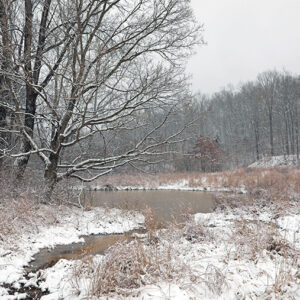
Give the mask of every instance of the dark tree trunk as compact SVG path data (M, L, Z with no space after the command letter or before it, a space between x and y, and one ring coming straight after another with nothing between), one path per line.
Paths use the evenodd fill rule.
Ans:
M1 59L0 82L0 169L4 160L3 156L3 152L8 145L8 140L9 134L5 131L7 128L7 124L6 120L7 116L7 110L4 105L10 102L8 89L7 82L7 75L5 74L9 69L9 60L10 55L9 50L8 24L8 22L5 4L2 0L0 3L0 19L1 37L2 51L0 61Z
M30 152L32 149L32 145L26 135L33 139L35 121L36 107L36 102L38 94L33 88L33 86L38 86L42 61L42 57L46 39L46 28L51 2L52 0L45 1L39 29L38 43L35 56L35 60L33 63L32 55L33 23L32 25L33 17L33 9L31 0L25 0L25 19L26 17L24 35L25 35L24 44L25 74L27 78L26 91L26 104L24 124L24 134L20 151L20 153L25 153L25 155L17 159L15 163L15 167L16 179L18 180L22 179L30 157Z
M6 135L5 133L1 131L0 134L0 168L2 167L4 158L3 157L4 153L3 152L6 147ZM6 109L0 106L0 130L4 130L6 127ZM0 100L1 102L2 100L2 99Z
M289 156L290 153L289 148L289 137L288 122L286 115L285 113L285 142L284 140L285 146L285 151L288 156Z
M296 117L295 128L295 132L296 146L296 150L297 160L299 160L299 136L300 132L299 127L299 121L298 117ZM298 116L298 110L296 105L296 110L295 115Z
M45 192L44 199L46 203L48 203L52 200L51 199L56 183L58 182L57 175L57 167L59 160L59 153L55 154L51 153L49 157L50 163L50 165L45 169L44 176L45 188Z
M255 130L255 140L256 156L256 160L259 160L259 135L257 127Z
M273 116L271 111L269 114L269 119L270 135L270 142L271 152L271 156L274 156L274 146L273 131Z
M35 94L29 86L27 86L26 91L26 107L25 111L24 130L27 135L31 138L33 138L35 118L36 108L36 104L37 94ZM20 153L27 153L23 156L18 158L15 163L15 176L17 180L22 180L27 165L30 157L30 153L29 153L32 149L32 146L29 140L26 136L24 136L22 142Z
M36 97L33 92L32 87L33 82L32 77L33 77L32 70L32 39L33 29L32 31L33 23L32 25L33 17L33 9L31 0L25 0L25 17L24 40L24 58L25 66L24 64L25 75L27 80L26 89L26 103L24 124L24 128L22 144L20 149L20 153L25 153L25 155L18 158L15 162L15 176L18 181L22 179L27 165L30 157L29 153L33 147L26 136L26 133L29 137L33 137L34 123L34 118L36 110Z

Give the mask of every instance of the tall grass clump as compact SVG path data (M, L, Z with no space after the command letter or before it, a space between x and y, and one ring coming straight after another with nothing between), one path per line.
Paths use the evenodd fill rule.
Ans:
M145 245L140 240L135 240L129 243L125 241L117 243L108 249L107 254L101 259L91 259L87 261L81 261L74 267L73 282L80 282L83 272L88 279L90 283L87 294L91 297L94 296L100 297L100 296L113 294L124 295L132 293L132 289L137 289L142 286L157 283L160 281L170 281L175 282L181 279L184 274L188 274L193 275L189 267L185 264L176 258L175 250L171 246L167 247L162 247L152 244ZM77 283L78 293L83 292Z

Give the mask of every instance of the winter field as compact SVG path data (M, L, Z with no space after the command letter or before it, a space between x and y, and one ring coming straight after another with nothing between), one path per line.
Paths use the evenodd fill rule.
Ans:
M289 167L275 167L273 168L250 168L229 172L206 174L159 174L155 176L143 174L139 176L119 175L108 176L95 184L93 188L108 183L121 189L165 189L218 191L215 195L216 207L212 213L195 213L187 206L182 211L183 220L170 222L165 228L157 228L152 210L136 211L102 208L80 208L63 203L54 205L36 205L29 195L24 194L17 200L1 203L0 234L0 299L41 299L45 300L72 299L300 299L300 169ZM142 227L147 228L146 234L135 234L136 238L129 242L122 239L105 251L105 255L92 255L88 252L77 260L59 260L55 265L33 272L27 272L26 267L39 250L46 247L50 249L57 245L69 244L82 241L82 235L122 233Z
M300 69L298 32L300 1L292 0L266 2L242 1L150 0L0 0L0 300L108 300L136 299L147 300L272 300L279 299L300 300Z

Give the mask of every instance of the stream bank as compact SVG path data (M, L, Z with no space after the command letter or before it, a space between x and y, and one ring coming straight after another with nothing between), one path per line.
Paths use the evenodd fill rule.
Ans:
M214 204L213 196L204 193L192 192L153 191L151 192L97 192L86 205L90 209L84 210L76 208L60 208L53 225L47 227L40 224L37 228L33 228L29 231L24 228L24 232L20 233L20 237L8 245L0 245L0 284L2 296L6 294L21 293L20 298L26 289L29 294L43 295L47 290L39 291L37 286L28 288L23 285L33 273L37 273L42 269L51 267L61 259L80 259L85 253L98 254L103 254L106 249L120 239L131 239L131 233L143 233L144 216L136 211L143 210L150 206L156 213L157 223L172 221L173 216L179 216L181 208L191 206L195 212L200 211L205 212L212 211ZM119 199L115 199L118 194ZM118 207L123 209L112 208ZM47 212L45 211L45 219Z
M280 203L275 204L262 199L247 203L241 199L232 205L220 205L215 212L193 214L179 227L160 230L156 233L154 243L142 243L143 251L150 251L150 257L159 250L167 265L180 274L180 278L175 276L172 281L166 281L165 274L160 274L158 278L161 283L150 284L156 277L149 280L135 288L122 289L115 293L109 294L110 298L120 298L123 293L145 299L154 299L168 295L174 295L174 299L189 299L193 297L197 299L233 299L237 296L264 299L269 296L281 299L297 299L300 295L300 274L296 273L299 268L299 248L300 244L299 235L299 210L296 214L297 202L285 206L285 212L278 216L278 211L283 211ZM118 229L120 233L142 227L145 219L137 213L129 213L118 209L104 208L96 208L86 212L80 212L78 217L70 216L61 218L60 223L44 231L41 227L39 234L32 235L27 241L30 246L23 243L18 244L24 246L29 252L34 253L33 249L41 249L42 232L54 235L56 241L63 240L83 241L82 236L84 232L90 235L96 232L110 234ZM39 284L40 290L50 294L41 296L43 300L74 299L82 299L91 293L89 287L91 283L90 278L78 277L77 288L74 288L74 269L86 262L79 260L72 260L60 259L55 265L35 273L31 273L29 280L25 278L24 268L22 274L16 272L19 278L8 277L7 281L14 285L24 280ZM13 264L8 261L18 264L15 251L0 258L2 269L6 258L6 267ZM109 259L110 253L104 255L95 255L96 263ZM1 299L17 299L5 294L8 289L0 289ZM120 250L128 250L126 244L121 243ZM12 274L13 269L7 267L7 274ZM279 283L281 293L276 289ZM283 264L285 269L277 269ZM123 262L127 263L128 255ZM53 248L55 243L51 242ZM115 257L117 263L119 258Z

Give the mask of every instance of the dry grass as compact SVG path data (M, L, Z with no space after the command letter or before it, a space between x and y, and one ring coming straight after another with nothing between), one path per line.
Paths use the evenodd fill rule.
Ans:
M272 280L270 276L270 281L264 293L261 297L264 299L286 299L290 299L288 295L288 291L290 287L297 284L297 268L300 256L295 244L286 240L279 230L276 224L271 222L267 223L262 221L241 219L236 221L233 227L232 233L229 238L230 242L224 262L229 263L233 260L239 261L246 260L252 261L255 265L266 260L265 255L267 255L272 261L271 266L275 266L275 272ZM293 295L291 299L295 299Z
M17 234L20 229L20 226L24 227L30 226L34 226L35 218L35 212L34 203L26 197L19 197L18 200L14 200L14 199L9 202L5 202L1 203L0 216L0 240L4 241L7 237L13 235Z
M145 223L148 233L148 237L146 241L135 240L131 242L122 241L112 246L102 258L86 255L83 260L75 264L72 279L73 286L77 289L78 294L82 293L82 279L86 277L88 284L86 288L88 297L108 295L125 295L132 294L133 290L148 284L157 284L160 280L174 283L179 282L183 277L192 284L201 282L216 294L221 294L226 283L226 279L220 270L211 264L202 275L198 273L180 259L180 254L172 245L184 238L191 243L209 242L213 238L215 245L228 242L212 235L211 230L203 224L196 222L192 211L188 208L182 208L182 222L175 221L165 230L158 233L160 226L156 223L153 211L148 208L143 212L145 216ZM256 198L255 207L259 210L257 203L269 202L278 203L279 211L283 211L290 201L300 198L300 168L283 168L253 169L242 169L230 172L203 174L197 173L187 174L183 173L129 176L114 175L103 178L102 182L122 186L137 186L156 187L160 185L168 185L187 180L187 185L191 187L227 187L231 188L244 187L248 190L250 197L241 200L239 195L228 195L229 209L240 206L241 202L248 201L253 204ZM287 242L280 234L274 223L241 219L234 224L230 241L230 246L234 245L234 249L226 254L225 259L231 260L248 259L255 263L267 252L270 257L282 258L283 262L279 265L272 288L272 293L278 294L283 293L287 284L293 280L293 274L290 267L293 262L288 262L295 253L294 247ZM3 195L0 202L0 240L5 241L7 237L16 235L24 228L38 230L38 224L58 222L57 217L50 206L39 205L39 197L27 197L34 194L24 192L15 197L11 191L5 189L3 184ZM68 196L63 188L56 190L56 204L63 204L61 200ZM299 211L299 205L294 208Z
M275 294L276 295L285 295L287 291L287 287L291 285L296 280L295 275L291 268L290 263L289 263L284 259L282 259L279 263L279 265L276 271L274 283L272 287Z
M148 235L148 241L151 243L156 243L158 239L157 234L157 230L158 230L160 226L161 225L157 223L154 212L150 207L146 207L146 208L143 212L143 214L145 218L145 225Z
M61 206L59 207L55 206L43 205L39 204L26 195L21 195L17 198L9 200L11 201L0 202L0 242L9 245L11 240L12 241L19 237L24 233L34 232L38 233L41 226L46 226L58 223L61 215L68 214L69 208L65 206Z
M288 257L292 256L294 252L293 248L286 239L284 239L278 231L276 225L273 223L266 223L262 221L251 221L243 219L235 222L234 230L231 238L235 245L235 250L231 253L235 260L241 258L256 261L261 257L264 250L268 251L272 254L278 254L284 257Z
M18 185L14 183L11 173L7 172L1 173L0 184L0 241L8 243L7 239L10 237L14 237L18 232L22 231L22 228L28 227L30 228L35 227L37 198L37 194L33 194L28 186L24 184L20 184Z
M230 171L210 173L166 173L148 174L126 175L118 174L105 176L96 182L100 185L108 183L119 186L123 186L154 187L164 185L175 184L184 180L188 180L188 186L193 187L201 186L228 187L237 187L244 186L251 188L259 187L266 188L273 186L279 183L283 184L286 183L300 193L300 188L298 184L300 177L300 167L274 167L272 168L247 168Z
M81 191L77 191L73 189L70 189L71 182L68 181L70 180L63 180L56 184L51 199L51 204L58 205L58 206L63 205L70 205L81 206L81 204L79 200L79 195Z
M200 284L206 287L206 289L215 295L220 295L227 284L226 278L218 268L212 265L208 265L205 271L200 274L192 265L185 262L179 250L174 246L179 240L183 238L192 243L200 242L209 237L209 233L200 222L196 222L193 215L188 212L188 209L184 214L184 220L179 223L175 221L169 224L169 227L163 230L158 230L159 226L155 221L153 212L149 207L144 211L145 217L145 224L148 232L147 239L135 239L129 243L125 240L119 242L115 244L107 250L106 255L100 258L88 255L76 264L73 269L72 284L78 295L84 294L87 299L95 297L108 296L134 296L138 297L138 288L152 284L156 285L160 282L167 282L181 286L185 289L192 288L194 284ZM82 287L84 282L85 288Z
M194 280L195 276L187 265L176 258L176 252L171 246L167 247L160 247L154 244L144 245L139 240L135 240L130 243L125 242L120 242L112 246L102 260L89 259L84 260L75 266L73 274L73 285L78 289L78 293L81 293L80 282L83 274L90 279L90 282L88 294L90 297L95 296L100 296L112 294L124 295L132 293L132 289L136 289L144 285L156 283L162 280L175 282L181 279L182 274L190 274L190 279Z
M204 272L200 274L180 258L180 253L170 244L161 239L159 243L144 243L138 240L134 240L130 244L125 241L117 243L107 250L107 254L101 259L89 256L74 265L71 283L77 295L84 295L85 299L95 299L92 297L113 296L138 296L138 289L143 286L167 282L181 286L186 289L196 284L204 285L211 292L216 295L220 295L227 284L225 277L219 269L213 265L209 265ZM83 289L83 281L85 286Z
M245 188L249 193L257 198L262 195L270 200L279 201L292 201L300 198L300 167L275 167L271 168L247 168L224 172L208 173L161 173L153 175L148 174L132 175L113 175L102 177L98 184L110 183L117 186L133 186L155 188L165 185L175 185L181 182L186 182L185 186L193 188L195 187L214 188L226 187L230 189Z
M175 242L183 238L192 243L200 242L211 238L211 234L205 227L201 222L197 222L195 219L193 210L189 206L180 208L182 212L180 220L176 219L169 223L165 232L161 233L164 239L169 241L170 243Z
M234 222L231 235L219 233L219 228L211 228L200 221L196 221L191 211L187 208L183 212L182 222L174 221L167 228L158 232L152 212L149 208L146 212L146 226L151 233L145 241L135 240L128 244L125 240L111 247L107 252L106 256L96 259L89 257L80 262L74 267L73 278L73 284L77 289L78 294L88 294L88 298L104 296L138 296L138 289L146 285L156 284L160 282L171 282L180 285L184 277L184 285L196 286L203 285L215 296L221 295L228 284L227 278L219 268L212 264L208 265L204 271L200 272L194 269L192 264L188 262L184 263L184 259L176 246L184 239L191 243L191 247L197 247L196 243L208 244L212 242L217 247L221 245L228 246L229 252L224 254L224 262L227 266L234 260L242 261L249 260L249 264L258 264L265 260L266 254L278 267L265 293L267 299L268 295L284 295L289 285L295 284L295 272L298 256L294 246L289 243L280 233L275 221L270 223L256 220L240 219ZM82 277L87 278L88 285L84 292L82 288ZM193 257L194 253L189 259Z
M43 185L36 181L24 182L21 184L17 185L9 178L2 177L0 180L0 242L9 245L11 240L13 240L22 235L23 231L30 232L38 232L41 225L49 225L59 222L59 215L63 212L67 213L68 209L64 204L68 201L61 201L61 199L66 199L65 185L56 187L54 195L52 205L44 205L40 203L43 196Z

